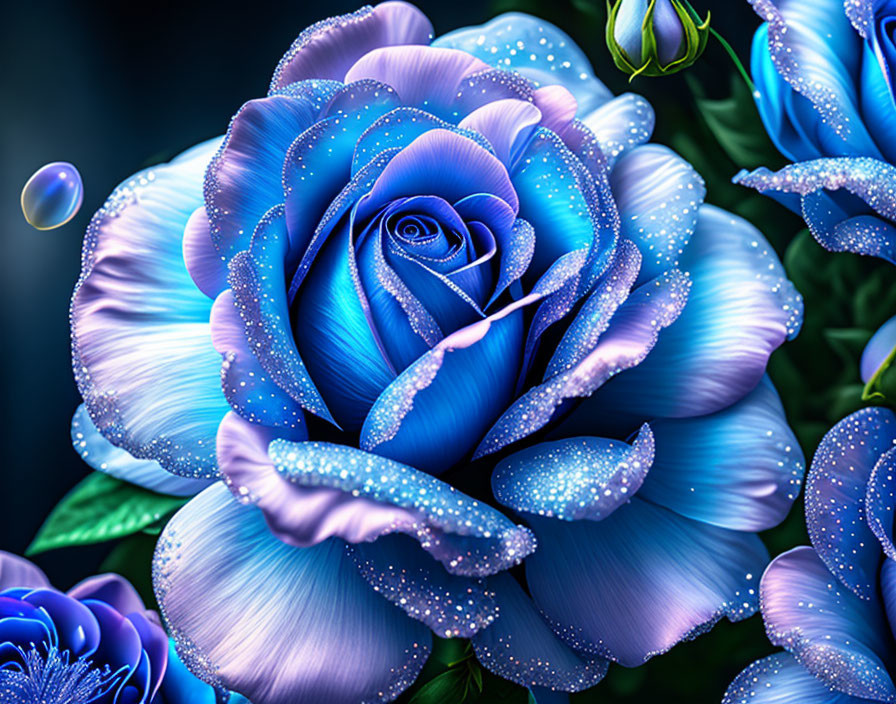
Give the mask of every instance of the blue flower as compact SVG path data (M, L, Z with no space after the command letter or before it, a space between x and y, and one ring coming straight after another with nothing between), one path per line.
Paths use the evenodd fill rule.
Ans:
M815 455L806 485L806 520L812 547L798 547L776 558L764 573L760 589L763 615L770 640L788 651L755 662L739 675L726 694L724 704L767 704L783 702L853 704L896 701L895 671L892 665L896 576L896 550L893 543L893 517L896 506L896 414L887 408L866 408L843 419L825 436Z
M757 90L757 102L765 127L781 153L796 163L775 174L765 169L739 175L735 181L775 197L803 216L818 241L828 249L877 256L896 262L896 140L893 136L896 131L896 1L884 0L792 0L782 4L767 0L750 0L759 15L766 21L755 34L751 69Z
M65 593L52 588L43 572L25 559L0 551L0 701L5 704L211 704L217 702L214 690L190 674L181 662L154 612L147 610L131 584L118 575L108 574L88 578Z
M210 684L242 693L256 704L392 700L418 676L436 635L470 637L479 660L491 670L526 687L576 691L599 682L610 659L632 667L727 618L741 619L757 609L756 582L769 557L756 533L780 523L800 489L804 461L765 370L770 353L799 330L803 305L770 246L751 224L703 203L704 183L692 167L666 147L649 143L655 115L638 95L611 96L568 36L538 19L514 13L431 41L431 24L416 8L398 1L315 24L300 35L276 69L268 95L244 104L225 135L135 176L116 190L87 228L81 277L71 303L74 367L85 405L77 417L79 442L96 468L173 493L198 494L167 525L157 547L153 581L164 616L189 668Z

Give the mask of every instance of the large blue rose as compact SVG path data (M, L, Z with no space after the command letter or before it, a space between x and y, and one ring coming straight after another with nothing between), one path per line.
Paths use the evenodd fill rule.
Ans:
M817 240L828 249L878 256L896 263L896 101L896 4L895 0L749 0L765 21L754 37L751 69L757 90L757 105L768 133L781 153L797 163L774 175L765 169L739 175L736 181L776 197L804 217Z
M770 640L788 651L759 660L743 671L729 688L723 704L861 704L896 701L896 668L892 662L896 646L896 549L893 542L893 519L896 505L896 414L885 407L866 408L843 419L825 436L814 457L806 487L806 520L812 547L798 547L776 558L761 579L762 611Z
M188 666L209 683L243 693L256 704L388 702L416 678L429 652L432 635L470 637L484 666L525 686L575 691L599 682L610 659L632 667L727 618L738 619L756 610L756 583L768 557L756 533L780 522L799 490L803 460L765 370L769 354L800 327L802 304L768 243L750 224L703 203L704 183L691 167L667 148L648 143L655 119L649 105L636 95L611 96L568 36L535 18L512 14L434 41L427 18L408 4L389 2L315 25L302 34L277 67L269 95L244 105L225 136L135 176L116 191L88 227L82 275L72 303L74 366L86 409L76 416L78 443L95 467L163 491L198 495L165 527L155 559L156 596Z
M0 551L0 701L4 704L216 704L216 691L187 672L160 625L157 613L147 610L131 584L116 574L106 574L88 578L64 593L53 588L41 570L23 558Z

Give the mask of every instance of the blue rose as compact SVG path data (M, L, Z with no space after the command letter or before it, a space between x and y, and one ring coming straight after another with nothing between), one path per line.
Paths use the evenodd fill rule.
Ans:
M14 704L216 704L216 695L213 689L190 674L180 660L154 612L147 610L131 584L116 574L107 574L88 578L64 593L53 588L41 570L23 558L0 551L0 703Z
M896 3L892 0L791 0L775 3L770 0L750 0L759 15L766 21L755 34L752 57L752 72L757 90L756 100L767 132L783 155L798 163L774 175L763 168L752 174L740 174L735 181L772 195L802 215L818 241L828 249L878 256L896 263L896 137Z
M896 586L896 549L893 542L893 517L896 506L896 414L883 407L863 409L842 420L828 432L816 451L806 485L806 522L812 546L799 547L777 557L764 573L760 589L763 615L769 639L789 652L776 654L753 663L736 678L725 696L724 704L768 704L786 702L805 704L861 704L896 701L896 671L892 659L896 621L893 597Z
M769 557L756 533L781 521L799 491L804 461L765 370L770 353L800 329L802 303L765 238L745 221L703 203L703 179L670 149L649 143L655 116L638 95L611 96L566 34L530 16L513 14L432 40L429 20L409 4L389 2L315 25L302 33L277 67L268 95L244 104L225 135L122 183L94 218L86 233L82 274L72 301L73 364L86 408L76 416L78 442L96 468L172 493L198 494L167 524L155 553L154 586L167 623L190 669L212 685L241 692L256 704L388 702L414 681L428 656L433 635L469 637L483 666L526 687L578 691L599 682L611 660L633 667L726 617L736 621L757 609L755 584Z

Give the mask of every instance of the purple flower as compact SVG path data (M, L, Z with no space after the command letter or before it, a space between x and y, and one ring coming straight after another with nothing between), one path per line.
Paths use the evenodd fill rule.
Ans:
M165 527L155 556L154 577L158 600L187 666L207 682L240 692L257 704L387 702L415 680L430 650L432 635L470 637L483 665L524 686L576 691L599 682L610 659L632 667L727 618L740 619L756 610L755 581L769 558L756 533L780 522L798 493L804 462L765 369L769 354L800 328L802 303L764 237L745 221L703 203L704 182L685 161L663 146L648 144L655 116L642 97L610 95L567 35L534 17L512 14L432 41L429 21L409 4L389 2L315 25L301 34L275 71L270 93L240 109L225 136L139 174L116 190L88 227L82 275L72 302L74 366L87 411L76 415L81 450L95 467L170 493L200 493ZM525 560L525 578L506 571Z
M23 558L0 551L0 701L5 703L80 704L216 704L215 692L190 674L180 661L155 612L147 610L131 584L116 574L99 575L82 581L66 593L55 590L40 569Z
M828 249L878 256L896 264L896 142L896 92L893 81L896 68L896 3L892 0L749 0L765 22L755 34L751 68L757 90L756 101L766 129L781 153L796 163L775 174L763 168L751 174L741 173L734 181L771 195L804 217L816 239Z
M812 547L798 547L774 559L761 580L762 611L770 641L788 651L757 661L741 673L728 690L724 704L766 704L783 702L854 704L896 701L892 655L894 651L896 556L893 541L893 516L896 505L896 414L887 408L865 408L840 421L824 438L815 455L806 486L806 520Z

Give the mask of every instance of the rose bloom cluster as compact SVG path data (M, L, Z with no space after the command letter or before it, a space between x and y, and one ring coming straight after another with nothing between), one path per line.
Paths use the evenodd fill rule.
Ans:
M396 697L417 678L436 636L469 638L483 667L533 690L579 691L599 682L611 661L634 667L725 619L738 620L755 612L767 553L757 533L781 522L799 491L805 464L765 369L770 353L800 330L803 304L762 234L743 220L704 203L704 182L690 165L666 147L649 143L655 120L650 104L633 93L613 97L566 34L536 18L516 13L435 39L427 17L407 3L388 2L316 24L302 33L277 66L267 95L244 104L224 135L125 181L90 222L71 311L74 369L85 404L74 417L78 451L97 468L156 490L195 497L166 525L154 559L154 586L165 620L186 666L212 686L241 693L257 704L386 702Z

